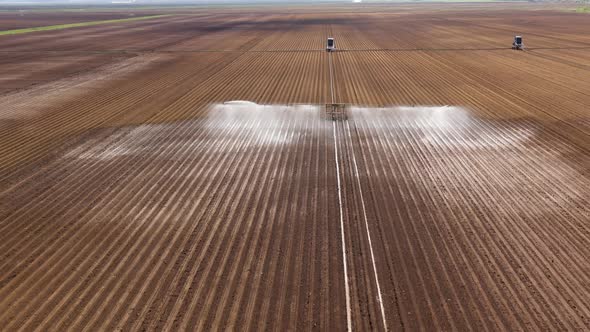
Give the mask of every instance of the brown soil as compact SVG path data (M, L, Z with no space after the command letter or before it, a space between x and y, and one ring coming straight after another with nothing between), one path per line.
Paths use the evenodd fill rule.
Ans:
M345 330L349 324L359 330L477 330L590 330L590 207L590 38L586 31L590 17L531 5L465 5L439 9L439 5L412 5L269 8L265 7L187 10L168 17L116 26L100 26L0 37L0 239L0 326L7 330L180 330L240 329L307 330ZM332 100L351 105L347 122L323 119L320 105ZM524 34L527 52L510 51L511 37ZM329 55L322 50L327 36L334 36L340 51ZM266 107L221 104L233 100L250 100ZM37 13L46 24L60 17ZM11 27L29 24L15 19Z

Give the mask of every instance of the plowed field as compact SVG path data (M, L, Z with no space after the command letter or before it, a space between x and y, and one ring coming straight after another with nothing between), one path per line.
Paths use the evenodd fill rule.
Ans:
M171 14L149 20L0 37L0 330L245 330L589 330L590 326L590 42L590 16L534 5L432 5L397 5L258 7L148 10L145 15ZM323 112L325 103L346 103L348 119L330 121ZM65 13L34 13L43 22L59 25L73 19ZM31 27L30 20L2 12L12 18L5 27ZM513 34L523 34L527 51L510 50ZM323 51L328 36L336 38L337 53ZM109 20L129 14L101 12L92 15Z

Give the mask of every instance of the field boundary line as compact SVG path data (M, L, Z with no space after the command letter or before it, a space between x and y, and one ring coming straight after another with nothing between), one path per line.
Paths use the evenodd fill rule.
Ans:
M377 270L372 242L371 238L370 233L366 209L360 178L358 167L354 151L354 148L351 144L351 151L352 159L354 167L355 175L357 181L363 214L369 246L374 275L378 293L378 300L380 308L383 323L385 331L388 331L382 296L381 288L379 283ZM351 132L350 130L349 121L346 121L346 125L349 137ZM352 137L351 142L352 144Z
M337 176L337 186L339 206L340 218L341 237L342 251L344 272L345 284L346 309L347 313L347 331L352 331L351 312L351 304L350 297L349 282L347 268L346 243L345 239L344 226L344 218L341 187L340 174L337 140L336 129L336 122L333 122L333 134L335 146L335 157Z
M147 50L135 49L72 50L57 49L55 50L16 50L0 49L0 54L130 54L134 55L149 54L188 54L211 53L319 53L325 51L321 49L274 49L260 50L216 49L175 50L165 50L151 49ZM338 49L338 52L354 53L375 52L404 52L402 53L417 52L427 53L434 52L483 52L512 51L511 47L496 47L494 48L381 48L359 49ZM527 47L526 52L542 50L589 50L590 46L583 46L579 47ZM157 17L145 17L146 21ZM0 31L1 36L6 31ZM126 20L119 23L127 22ZM57 30L52 29L46 31Z

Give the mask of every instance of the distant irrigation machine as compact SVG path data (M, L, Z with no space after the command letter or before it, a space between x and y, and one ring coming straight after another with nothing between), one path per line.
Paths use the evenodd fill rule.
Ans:
M326 51L331 52L335 51L336 49L335 42L334 38L330 37L327 40L327 42Z
M517 36L514 36L514 40L512 45L512 49L517 50L524 50L524 45L522 36L519 35L515 35Z

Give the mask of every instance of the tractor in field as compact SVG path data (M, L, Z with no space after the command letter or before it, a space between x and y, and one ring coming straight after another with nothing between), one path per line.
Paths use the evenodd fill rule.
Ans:
M331 52L336 50L335 43L335 42L334 38L330 37L329 37L327 41L327 44L326 51Z
M512 49L517 50L524 50L524 46L522 38L522 36L516 35L518 36L514 36L514 40L512 45Z

